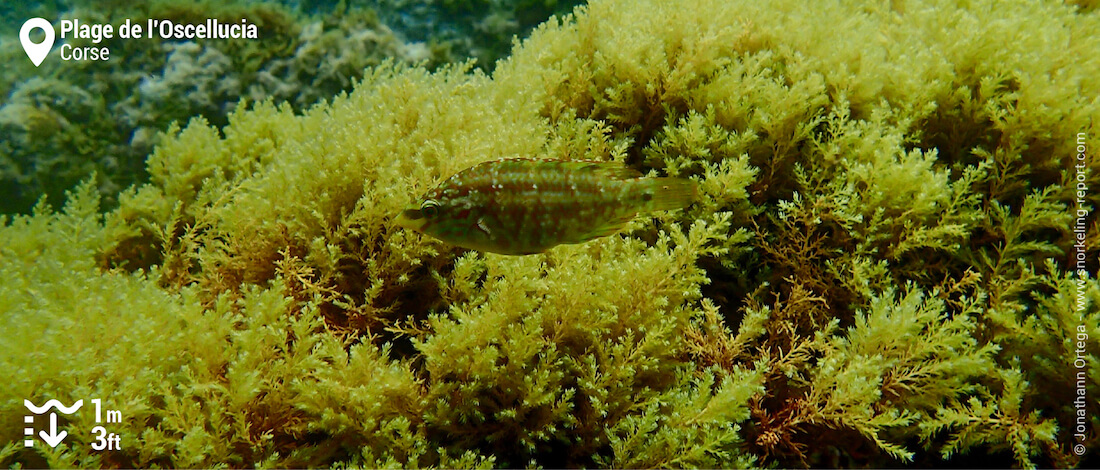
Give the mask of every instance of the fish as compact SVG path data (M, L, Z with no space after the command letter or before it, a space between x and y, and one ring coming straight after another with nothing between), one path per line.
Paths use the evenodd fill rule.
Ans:
M397 226L431 236L451 245L473 250L510 255L539 254L561 244L576 244L617 233L639 213L686 208L696 200L698 190L694 180L670 177L647 177L619 162L550 160L525 158L508 158L484 162L455 174L421 196L399 213L394 220Z

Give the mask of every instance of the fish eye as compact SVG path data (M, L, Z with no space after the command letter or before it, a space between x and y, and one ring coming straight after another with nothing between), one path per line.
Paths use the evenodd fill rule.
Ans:
M433 218L438 215L439 209L439 204L432 200L426 200L421 206L420 210L423 216L427 218Z

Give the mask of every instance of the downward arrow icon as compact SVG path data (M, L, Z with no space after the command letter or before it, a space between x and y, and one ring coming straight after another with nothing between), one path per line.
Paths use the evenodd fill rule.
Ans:
M50 412L50 433L43 431L39 432L40 437L51 447L56 447L67 435L66 431L57 432L57 414Z

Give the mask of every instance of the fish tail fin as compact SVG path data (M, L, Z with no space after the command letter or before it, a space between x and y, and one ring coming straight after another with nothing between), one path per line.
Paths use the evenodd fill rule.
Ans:
M659 178L649 178L641 180L640 195L642 210L647 211L673 210L687 207L698 199L698 190L697 185L694 181L682 178L666 177Z

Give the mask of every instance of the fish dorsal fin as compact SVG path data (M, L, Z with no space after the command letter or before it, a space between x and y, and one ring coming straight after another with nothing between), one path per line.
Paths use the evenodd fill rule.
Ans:
M624 180L640 178L644 175L632 168L631 168L620 162L608 162L585 161L581 162L574 162L578 164L577 171L590 171L607 178L615 180Z

